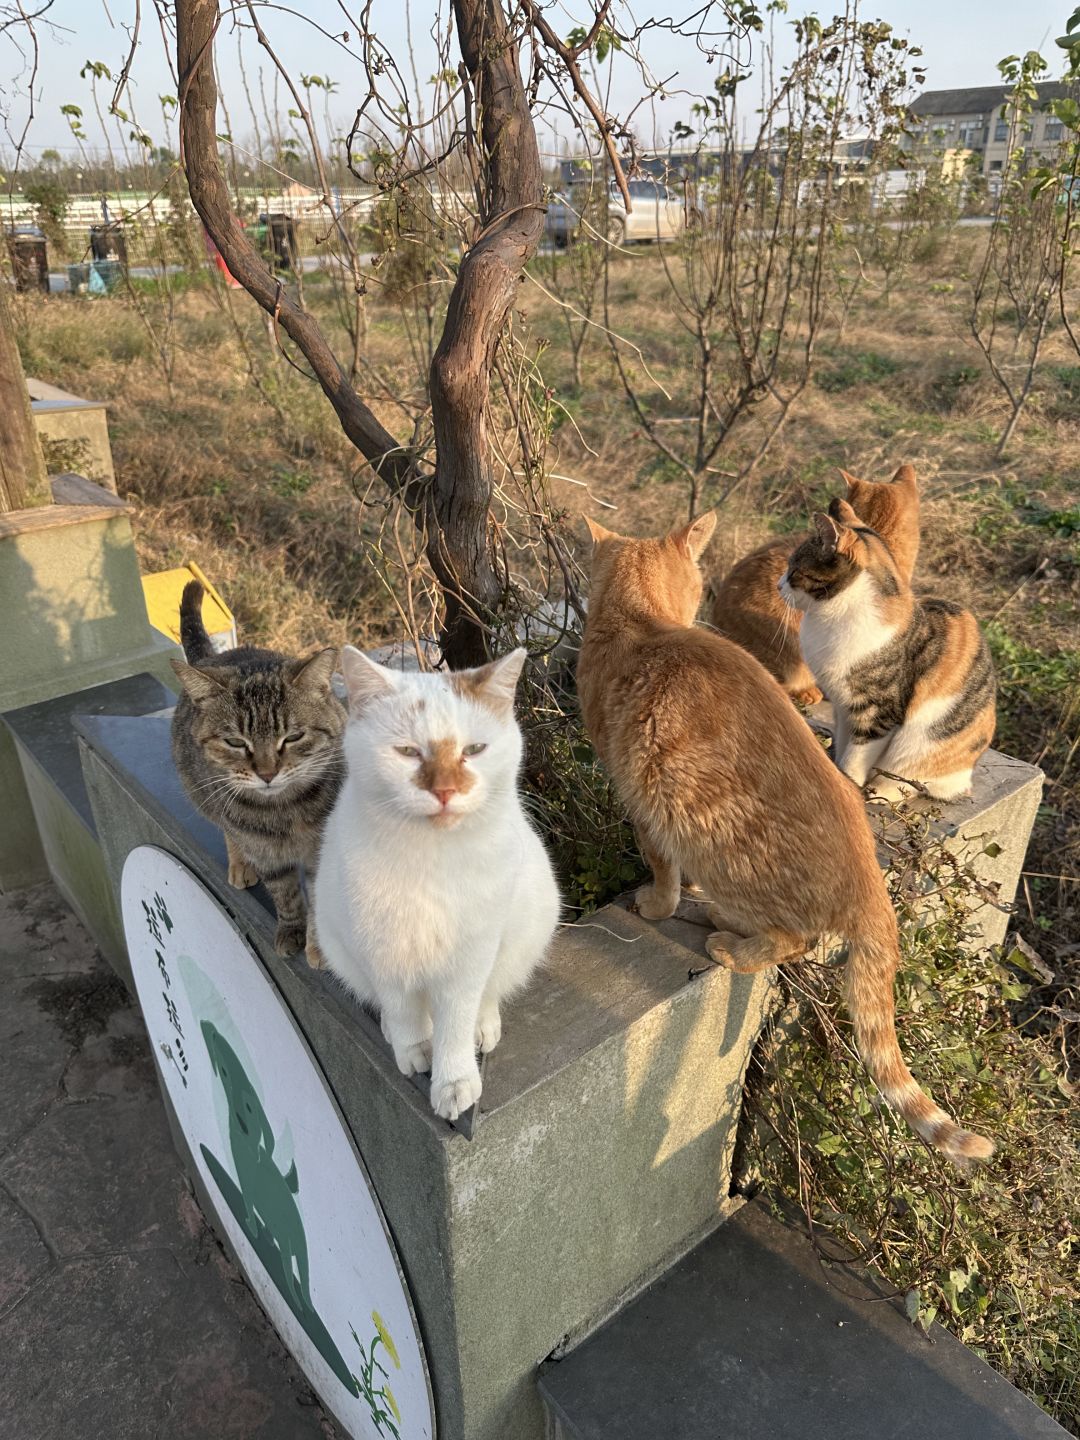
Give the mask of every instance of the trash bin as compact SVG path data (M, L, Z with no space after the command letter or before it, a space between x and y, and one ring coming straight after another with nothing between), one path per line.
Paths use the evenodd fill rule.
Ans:
M126 268L127 262L126 238L120 225L115 223L90 226L90 238L91 256L94 261L115 261Z
M37 289L47 294L50 288L46 236L37 226L14 226L7 231L7 244L17 291L26 292Z
M115 259L93 260L89 268L88 289L92 294L113 293L123 282L125 270L121 262Z
M280 270L295 270L297 266L296 262L299 253L295 220L290 215L283 213L265 213L259 215L259 224L265 228L269 251L273 258L274 265Z

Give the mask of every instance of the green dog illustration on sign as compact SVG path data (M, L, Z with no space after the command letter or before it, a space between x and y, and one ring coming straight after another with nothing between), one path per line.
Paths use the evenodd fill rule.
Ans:
M200 1026L214 1074L222 1085L229 1111L229 1139L237 1183L204 1144L200 1149L211 1175L273 1282L299 1323L342 1384L354 1395L360 1395L357 1382L317 1312L311 1297L306 1234L296 1198L300 1185L295 1160L285 1174L274 1159L275 1137L258 1095L235 1052L214 1025L205 1019Z

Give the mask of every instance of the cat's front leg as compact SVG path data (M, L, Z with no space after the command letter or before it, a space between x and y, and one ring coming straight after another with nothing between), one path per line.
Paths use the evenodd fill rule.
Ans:
M835 702L833 708L833 735L831 752L833 761L838 767L843 768L845 756L851 742L851 728L849 715L845 707L839 702Z
M278 921L274 942L275 950L279 955L290 956L305 948L307 936L306 911L298 873L295 865L288 865L276 870L265 871L260 874L273 900Z
M475 1051L475 1038L488 966L480 976L476 968L470 967L470 974L465 977L458 975L444 982L431 996L434 1026L431 1083L431 1103L436 1113L447 1120L455 1120L480 1099L482 1084Z
M650 839L641 827L636 827L635 834L641 854L653 876L652 883L639 888L635 896L635 904L638 912L643 918L657 920L669 918L675 913L681 898L681 873L679 867L668 861Z
M228 832L224 832L228 864L227 880L230 886L239 889L251 888L258 883L259 878L256 868L247 860L238 844Z
M381 1026L385 1037L393 1049L395 1060L401 1073L407 1076L424 1073L432 1068L432 1019L427 998L423 991L414 990L385 996L381 1000Z
M869 738L854 734L841 759L841 770L860 788L864 787L871 772L882 757L888 747L891 735Z

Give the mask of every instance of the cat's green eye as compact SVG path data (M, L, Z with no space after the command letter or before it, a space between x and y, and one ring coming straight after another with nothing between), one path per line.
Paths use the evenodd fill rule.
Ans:
M247 750L247 743L242 739L235 739L224 737L224 743L231 748L239 750Z
M303 739L305 734L303 730L292 732L285 735L278 743L278 751L286 744L296 743Z
M393 747L397 753L405 758L416 759L421 758L421 752L417 747L406 745Z
M480 754L488 748L486 743L474 743L464 747L462 753L464 757L472 757Z

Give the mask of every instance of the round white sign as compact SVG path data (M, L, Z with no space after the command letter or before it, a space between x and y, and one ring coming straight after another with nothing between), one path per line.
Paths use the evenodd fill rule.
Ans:
M214 1210L263 1308L327 1408L355 1440L433 1440L434 1410L419 1333L395 1251L365 1169L310 1050L254 951L206 888L175 858L154 846L132 850L124 866L121 890L123 923L138 995L160 1074Z

